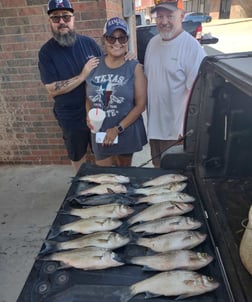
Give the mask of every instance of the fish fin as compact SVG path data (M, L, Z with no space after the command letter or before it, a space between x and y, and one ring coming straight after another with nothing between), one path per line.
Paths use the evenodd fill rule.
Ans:
M147 291L146 293L145 291L145 299L155 298L160 296L160 294L155 294Z
M116 253L115 252L113 259L119 263L123 264L127 264L126 263L125 259L127 258L122 258L124 257L120 256Z
M110 194L115 194L115 193L111 188L107 188L107 192Z
M149 266L145 265L142 267L143 272L144 271L154 271L154 269Z
M135 294L131 291L130 287L126 287L128 288L123 288L119 290L115 291L115 294L120 296L120 302L127 302L133 298Z
M73 266L68 265L63 262L60 262L59 267L58 265L57 270L68 269L68 268L72 268Z
M175 298L176 302L178 300L182 300L189 297L194 296L194 294L184 294L182 295L181 295Z
M55 241L49 240L45 240L44 242L45 248L40 251L38 255L41 256L57 251L58 251L57 244L59 244Z

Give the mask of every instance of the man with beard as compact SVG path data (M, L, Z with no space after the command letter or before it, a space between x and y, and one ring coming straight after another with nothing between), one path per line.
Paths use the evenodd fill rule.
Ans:
M205 55L205 53L199 42L182 28L182 22L185 13L182 0L175 1L173 0L155 0L156 5L151 12L156 14L156 21L159 34L153 37L150 41L147 47L144 62L144 67L148 82L148 119L147 126L150 143L152 160L154 166L159 167L162 152L177 142L183 135L184 119L190 92L198 72L199 67Z
M39 68L42 81L50 96L54 97L54 114L62 130L64 142L70 159L75 172L77 172L81 164L85 162L87 149L90 142L90 131L86 124L85 100L86 96L84 82L91 70L95 68L99 63L99 58L102 54L102 52L94 40L89 37L80 35L75 32L74 25L74 10L71 4L68 0L50 0L48 4L48 10L49 20L53 37L43 45L39 52Z

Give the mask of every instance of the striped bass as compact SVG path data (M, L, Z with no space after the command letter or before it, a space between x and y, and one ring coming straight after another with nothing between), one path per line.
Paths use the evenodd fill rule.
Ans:
M159 203L167 201L186 202L191 202L195 201L195 198L191 196L186 193L180 192L168 192L170 193L162 194L155 194L147 196L142 197L138 197L136 203L147 203L152 204Z
M99 195L113 193L125 193L127 192L127 188L124 185L120 184L99 184L101 185L94 186L90 188L78 192L78 195Z
M218 287L219 283L215 281L210 277L200 274L196 272L183 270L174 270L176 271L171 271L159 273L153 276L142 281L138 282L127 288L116 293L120 295L120 302L126 302L132 299L136 295L142 293L146 293L146 298L161 296L178 296L177 300L206 293L212 291Z
M84 219L87 218L94 217L92 216L102 217L121 218L126 217L134 212L133 208L130 207L126 205L114 203L110 204L87 207L79 209L80 208L70 208L70 209L66 211L62 211L59 213L63 213L78 216Z
M206 234L203 234L197 231L176 231L171 233L170 233L148 238L141 237L136 239L135 242L137 245L144 246L156 252L164 252L176 250L186 249L190 249L198 245L203 242L206 238Z
M53 238L60 234L60 233L68 231L76 233L87 234L88 234L100 231L109 231L118 228L122 223L121 221L117 219L110 218L90 217L92 218L84 219L80 219L76 221L60 226L56 226L51 229L51 231L49 235L49 239Z
M209 264L213 259L213 257L205 253L196 252L189 250L178 250L174 251L168 252L153 254L155 255L133 257L125 260L127 263L144 266L142 270L152 270L165 271L177 269L192 270L197 270Z
M63 250L81 248L89 246L94 246L102 248L111 249L116 249L125 245L131 240L127 237L115 232L105 231L100 231L102 232L97 232L82 236L71 240L60 242L49 240L44 241L45 249L41 251L41 254Z
M124 263L116 260L117 256L115 253L110 250L94 247L86 247L82 248L76 249L70 251L66 251L54 253L47 256L38 257L37 260L49 261L47 260L54 261L59 261L65 263L64 267L74 267L79 269L88 270L92 270L105 269L110 267L114 267L124 265Z
M121 184L130 182L130 178L126 176L110 173L101 173L99 174L95 174L82 176L76 179L77 181L81 181L97 183L102 184L111 183L109 184L116 183L121 183Z
M164 194L172 192L179 192L184 190L187 185L186 183L182 182L177 182L175 183L171 183L166 185L160 186L150 187L142 188L138 188L134 189L133 193L136 194L147 195L160 194Z
M144 187L153 186L159 186L168 184L176 182L180 182L184 181L188 179L189 178L185 176L180 174L165 174L152 179L152 180L147 181L141 184L143 185L140 186Z
M180 230L193 230L198 228L202 225L201 222L200 222L196 220L191 217L181 216L173 216L169 217L166 217L138 224L134 226L130 227L130 230L134 232L144 232L144 234L156 234L167 233Z
M191 203L183 203L171 202L167 201L162 203L154 204L148 207L142 211L128 219L127 223L131 225L137 222L148 221L164 217L176 215L180 215L188 212L192 210L194 207Z

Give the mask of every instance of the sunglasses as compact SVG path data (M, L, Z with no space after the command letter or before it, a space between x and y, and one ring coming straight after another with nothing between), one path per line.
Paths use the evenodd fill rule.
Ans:
M54 16L50 16L50 20L51 19L53 23L58 23L60 22L60 18L61 19L66 23L70 22L72 17L75 15L71 15L67 14L65 15L60 16L58 15Z
M110 44L114 44L116 41L117 39L120 44L124 44L127 43L127 42L129 38L129 37L125 35L126 36L113 37L115 36L105 36L106 41Z

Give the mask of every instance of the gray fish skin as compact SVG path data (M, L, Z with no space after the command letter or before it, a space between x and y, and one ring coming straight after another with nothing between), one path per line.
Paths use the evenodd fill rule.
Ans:
M77 209L73 208L66 212L72 215L78 216L84 219L96 216L100 217L123 218L128 216L134 212L133 208L130 207L126 205L114 203L112 204L101 205L97 206L87 207L81 209Z
M51 251L55 251L72 249L81 248L89 246L94 246L113 250L123 246L127 244L130 240L127 236L124 236L115 232L105 231L97 232L82 236L78 238L66 241L61 242L53 241L47 240L49 241L45 241L46 249L41 253L43 254L48 253Z
M49 235L49 239L56 237L58 235L63 232L67 231L76 232L74 233L88 234L100 231L110 231L115 229L119 227L122 223L122 221L113 218L109 218L91 217L92 218L84 219L80 219L71 223L66 224L61 226L61 227L52 228L50 233Z
M124 185L120 184L101 184L78 192L78 195L82 196L83 195L90 195L94 194L97 195L108 194L112 192L115 193L126 193L127 191L127 189Z
M167 202L160 203L152 205L148 207L142 211L128 219L128 224L131 225L137 222L149 221L160 218L169 216L180 215L190 212L194 207L192 204L188 203L181 203L171 202L167 201Z
M155 194L147 196L137 198L136 203L145 203L152 204L159 203L163 202L168 201L185 202L183 203L190 202L194 202L195 200L195 198L194 197L182 192L169 192L171 193L161 194Z
M79 177L77 180L80 181L92 182L101 184L114 183L121 183L121 184L130 182L130 178L126 176L110 173L101 173L99 174L87 175Z
M130 230L134 232L144 232L144 234L156 234L169 233L174 231L183 230L193 230L198 228L202 225L201 222L200 222L196 220L191 217L183 216L173 216L169 217L166 217L146 222L141 223L134 226L130 227Z
M144 246L156 252L165 252L183 249L190 249L198 245L203 242L206 238L206 234L203 234L197 231L176 231L174 232L157 236L150 238L146 238L142 237L137 239L136 242L137 245Z
M219 283L215 281L210 277L191 271L179 270L171 271L159 273L153 276L142 281L138 282L121 292L120 302L126 302L133 298L136 295L142 293L146 293L146 298L150 298L152 296L178 296L177 299L181 299L202 294L208 292L215 290L219 285Z
M209 264L213 259L213 257L205 253L201 253L188 250L177 250L169 252L162 253L158 253L153 255L147 256L139 256L130 258L127 262L133 264L144 266L142 270L150 270L165 271L177 269L193 270L197 270Z
M189 178L185 176L180 174L166 174L157 177L151 180L147 181L143 183L142 182L142 187L155 186L159 186L168 184L177 182L181 182L186 180Z
M37 259L47 261L47 260L58 261L63 262L66 266L86 270L92 270L105 269L111 267L115 267L125 264L114 259L118 257L115 253L110 250L94 247L86 247L82 248L76 249L69 251L58 252L47 256L40 257Z
M140 188L134 189L134 194L148 195L159 194L164 194L172 192L180 192L184 190L186 188L187 184L183 182L178 182L174 183L171 183L166 185L151 187Z
M83 206L93 206L109 204L114 203L129 205L131 205L135 203L135 199L132 198L128 196L126 196L122 194L111 193L111 194L98 195L88 196L82 195L84 196L70 196L67 200L71 202L73 201Z

